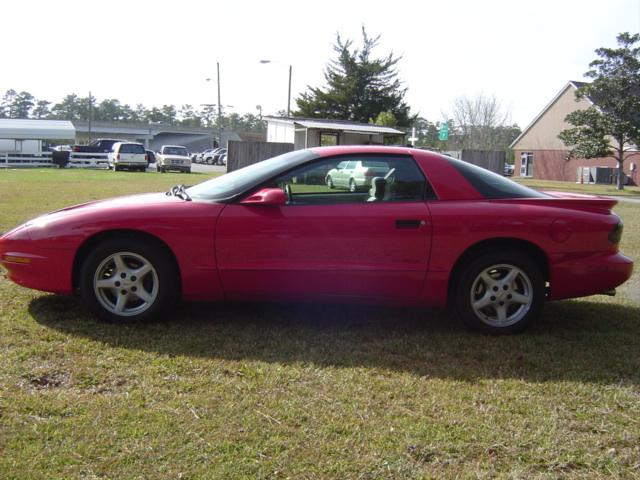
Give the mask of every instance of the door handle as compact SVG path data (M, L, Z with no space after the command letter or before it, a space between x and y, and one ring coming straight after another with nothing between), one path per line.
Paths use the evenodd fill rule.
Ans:
M423 220L396 220L395 224L397 229L417 229L426 224L427 223Z

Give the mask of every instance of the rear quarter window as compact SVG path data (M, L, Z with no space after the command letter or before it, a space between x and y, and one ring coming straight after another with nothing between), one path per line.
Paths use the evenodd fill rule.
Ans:
M548 195L515 182L500 175L481 167L459 160L449 157L445 157L448 162L484 197L490 199L525 198L548 198Z

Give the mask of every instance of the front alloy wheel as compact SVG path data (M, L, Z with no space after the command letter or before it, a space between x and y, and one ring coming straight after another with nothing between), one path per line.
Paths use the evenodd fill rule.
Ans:
M179 297L178 272L174 262L165 250L155 245L149 245L137 239L124 237L107 239L92 250L83 263L80 275L80 292L85 302L91 310L104 320L121 323L147 320L162 316Z
M107 311L112 314L125 317L129 317L143 313L153 305L157 298L159 284L157 271L145 257L132 252L117 252L104 259L96 269L93 280L93 287L94 293L100 305Z

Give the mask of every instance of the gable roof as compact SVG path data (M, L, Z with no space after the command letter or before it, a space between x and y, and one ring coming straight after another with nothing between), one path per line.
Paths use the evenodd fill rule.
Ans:
M76 131L71 121L49 120L21 119L0 119L0 138L5 139L13 139L60 140L69 140L75 138Z
M297 125L306 128L337 130L348 132L372 134L401 135L405 135L405 132L396 129L391 127L343 120L296 117L281 117L265 116L264 119Z
M587 82L573 81L569 81L558 93L551 101L534 119L509 146L509 148L513 148L517 144L528 132L547 112L558 100L565 92L568 88L572 88L576 90L588 84ZM596 103L588 96L584 98L593 105Z

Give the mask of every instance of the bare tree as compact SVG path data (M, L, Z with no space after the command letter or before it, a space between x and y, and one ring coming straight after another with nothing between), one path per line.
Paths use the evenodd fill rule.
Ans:
M454 100L452 114L446 117L452 120L451 138L452 144L448 148L483 150L505 150L513 139L517 137L520 129L515 125L509 125L510 114L508 110L503 109L501 102L493 95L489 96L480 93L474 97L461 96ZM513 136L516 130L518 133Z

